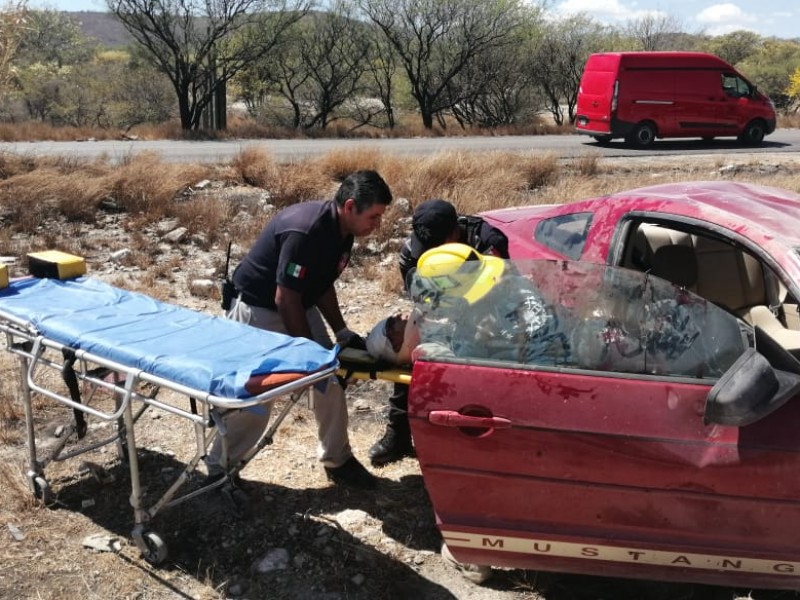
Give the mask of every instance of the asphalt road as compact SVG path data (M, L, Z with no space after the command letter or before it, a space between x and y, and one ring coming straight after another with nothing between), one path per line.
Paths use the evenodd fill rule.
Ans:
M608 157L634 157L668 155L759 153L780 152L800 152L800 129L778 130L766 138L763 145L755 148L739 146L733 138L725 138L707 142L699 140L679 140L657 141L651 149L638 150L625 147L621 140L602 147L590 137L582 135L498 136L347 140L340 139L282 140L177 141L173 140L143 141L20 142L16 143L0 143L0 150L27 155L59 155L90 159L108 157L114 161L122 161L137 153L148 151L158 153L165 160L171 162L227 162L244 148L256 147L265 150L280 162L288 163L324 154L336 150L344 151L370 149L378 152L410 155L430 154L445 151L466 151L485 152L502 151L525 152L553 152L563 159L593 153Z

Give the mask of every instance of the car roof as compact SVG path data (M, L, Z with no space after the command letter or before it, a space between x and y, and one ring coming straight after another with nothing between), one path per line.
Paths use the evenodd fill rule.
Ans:
M725 181L699 181L655 185L616 193L606 196L560 205L543 205L491 211L485 214L492 219L508 224L533 217L544 218L551 216L581 212L597 212L601 210L614 212L618 217L630 212L644 212L691 217L703 220L728 228L758 243L777 242L782 245L792 247L800 246L800 195L781 189L753 184Z

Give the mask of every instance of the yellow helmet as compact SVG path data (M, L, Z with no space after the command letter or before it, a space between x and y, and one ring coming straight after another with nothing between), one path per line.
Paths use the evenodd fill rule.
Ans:
M483 297L498 281L504 270L504 261L498 257L482 255L468 245L457 243L448 243L431 249L422 254L418 260L417 269L418 276L426 279L438 290L447 295L463 297L470 305Z

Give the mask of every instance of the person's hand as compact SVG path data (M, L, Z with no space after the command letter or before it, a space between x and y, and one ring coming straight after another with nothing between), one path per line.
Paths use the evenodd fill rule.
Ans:
M335 336L337 342L341 348L351 348L361 350L366 350L366 342L364 338L346 327L336 332Z

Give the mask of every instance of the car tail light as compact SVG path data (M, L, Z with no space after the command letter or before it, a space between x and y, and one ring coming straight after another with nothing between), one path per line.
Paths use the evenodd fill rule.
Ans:
M617 110L618 102L619 80L615 80L611 103L611 112L615 112Z

